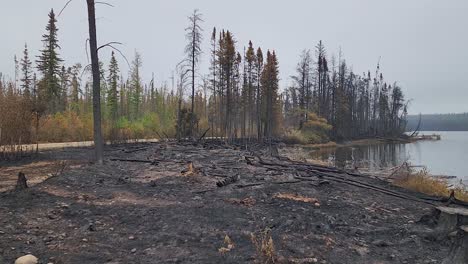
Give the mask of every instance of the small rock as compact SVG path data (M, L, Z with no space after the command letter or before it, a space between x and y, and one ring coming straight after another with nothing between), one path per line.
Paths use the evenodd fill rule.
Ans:
M457 236L458 232L459 231L454 231L450 233L449 232L448 237L452 237L452 238Z
M129 236L128 239L130 240L134 240L136 238L133 236Z
M19 258L13 263L15 264L37 264L38 262L38 258L30 254L28 255L26 255Z
M44 237L43 240L45 243L48 243L53 241L54 239L54 237L52 236L46 236L48 237Z
M137 249L135 248L134 247L131 251L131 253L136 253Z
M367 255L369 253L369 249L367 247L363 246L355 246L354 250L362 257Z
M81 240L84 242L88 242L88 239L84 238Z

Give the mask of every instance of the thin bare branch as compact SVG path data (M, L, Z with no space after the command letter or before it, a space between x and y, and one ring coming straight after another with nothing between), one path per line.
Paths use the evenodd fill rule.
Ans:
M97 50L99 51L100 49L114 44L120 45L124 45L120 42L110 42L108 43L107 43L99 47L98 48Z
M90 63L89 59L88 46L89 38L87 38L85 44L85 48L86 54L87 62Z
M113 44L107 43L109 44L106 44L100 47L109 47L115 50L123 57L127 64L130 69L131 67L131 66L128 60L124 54L117 48L112 45ZM120 42L119 44L121 44Z
M109 3L105 2L98 1L100 2L95 2L95 4L101 4L106 5L111 7L115 7L115 6Z
M73 0L69 0L61 10L58 15L59 18L62 13L66 8Z
M80 76L80 80L82 78L84 73L88 70L89 70L89 67L91 67L91 64L89 64L85 66L82 71Z

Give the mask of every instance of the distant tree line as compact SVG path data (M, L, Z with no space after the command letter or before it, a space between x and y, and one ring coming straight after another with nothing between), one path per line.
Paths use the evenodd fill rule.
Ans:
M100 60L101 96L104 135L107 140L124 140L140 138L199 137L204 133L216 137L262 140L287 136L287 134L306 136L306 141L311 142L378 136L397 136L405 129L407 108L401 88L396 84L386 84L378 64L374 77L369 73L356 76L341 55L337 59L328 57L321 40L315 50L315 57L307 49L301 55L291 87L279 89L279 61L275 51L254 47L252 40L240 49L232 31L212 29L209 40L211 49L205 54L201 48L203 39L202 16L197 10L190 16L186 34L187 44L183 61L177 65L170 89L165 81L157 88L154 77L146 83L142 76L143 59L137 51L133 60L129 63L126 58L112 52L107 66ZM85 66L78 63L69 65L61 58L56 15L53 10L49 14L45 33L42 37L43 48L34 60L26 45L21 59L15 58L15 80L7 80L0 75L0 145L54 141L79 141L92 139L92 77L89 64ZM200 74L199 63L203 55L209 56L210 68L206 74ZM130 69L127 77L122 73L118 57L122 57Z
M374 76L369 72L358 75L348 66L341 53L337 59L333 56L329 60L324 46L321 40L315 48L315 59L310 50L304 50L296 67L296 75L292 76L294 83L284 94L284 111L288 126L296 127L300 130L304 129L304 125L308 122L311 112L326 119L331 126L331 137L336 140L378 136L387 137L399 136L405 129L406 123L407 107L402 90L396 83L390 85L385 81L378 63Z
M468 131L468 113L461 113L457 114L453 113L451 114L427 114L419 116L420 115L408 115L407 121L408 119L407 131L414 131L418 126L421 117L420 127L419 125L419 131Z

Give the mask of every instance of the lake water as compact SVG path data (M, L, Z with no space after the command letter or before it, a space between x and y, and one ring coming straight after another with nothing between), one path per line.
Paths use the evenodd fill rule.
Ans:
M352 166L356 165L359 167L365 166L374 169L388 168L398 166L407 161L416 166L425 166L431 175L455 176L459 179L463 179L464 183L468 183L468 131L456 132L435 132L425 131L419 133L424 135L437 134L441 135L441 141L421 141L405 144L378 144L362 146L342 147L334 149L317 151L311 153L312 158L326 160L338 167Z

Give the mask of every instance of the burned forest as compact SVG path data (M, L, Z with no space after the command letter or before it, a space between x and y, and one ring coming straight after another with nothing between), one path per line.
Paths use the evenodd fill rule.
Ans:
M0 263L31 264L89 263L94 264L157 263L317 263L326 264L429 263L468 264L468 189L463 177L433 172L427 164L417 164L405 153L422 148L419 144L444 142L446 134L423 134L421 114L417 126L408 132L408 115L412 128L414 121L412 81L392 79L408 69L416 72L421 69L405 67L404 62L379 55L368 47L375 45L371 29L342 29L327 21L306 26L309 18L293 15L292 10L305 14L292 5L242 2L245 7L231 11L217 3L206 4L204 0L181 4L147 1L131 4L117 1L67 0L54 3L47 1L33 4L43 15L24 19L27 26L41 29L15 47L20 50L5 67L0 62ZM345 25L350 14L344 12L338 23ZM387 38L382 44L383 55L390 51ZM341 45L349 43L353 40L348 56ZM370 25L371 15L358 18ZM12 8L21 8L16 4L5 4ZM324 15L317 9L317 20ZM26 28L17 30L26 35Z

